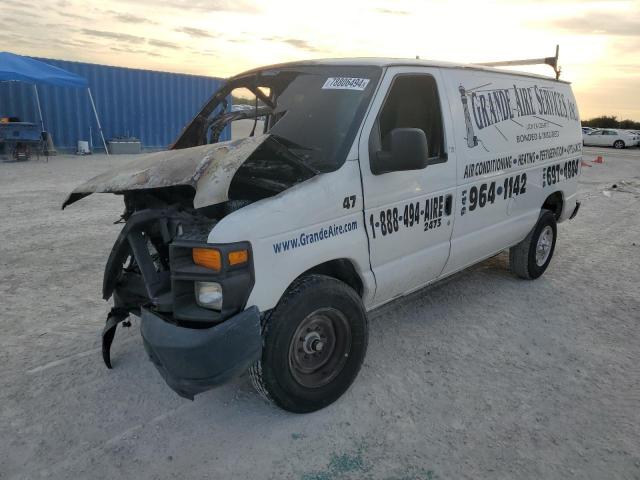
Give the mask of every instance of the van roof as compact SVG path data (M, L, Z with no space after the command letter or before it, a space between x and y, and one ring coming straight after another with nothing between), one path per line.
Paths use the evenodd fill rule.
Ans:
M569 84L570 82L563 80L558 80L549 76L490 67L474 64L465 64L448 62L417 59L393 58L365 57L354 57L352 58L338 58L316 59L283 63L264 66L249 70L236 75L231 78L237 78L252 74L258 71L282 68L289 68L299 66L369 66L386 67L399 66L432 67L452 69L460 69L484 71L533 78L555 81Z

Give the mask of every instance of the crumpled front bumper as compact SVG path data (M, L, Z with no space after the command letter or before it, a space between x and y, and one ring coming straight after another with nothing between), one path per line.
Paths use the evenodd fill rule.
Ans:
M168 385L181 396L193 400L194 395L221 384L246 371L250 365L260 358L262 347L260 316L258 307L251 307L213 327L201 329L185 328L166 321L159 315L145 308L141 312L141 331L146 351Z

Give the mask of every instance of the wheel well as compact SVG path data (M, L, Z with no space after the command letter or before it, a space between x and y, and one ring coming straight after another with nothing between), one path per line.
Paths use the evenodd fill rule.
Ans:
M352 262L346 259L336 259L334 260L328 261L313 267L302 274L303 275L313 273L326 275L337 279L344 282L356 291L360 297L362 297L364 288L362 280L358 274Z
M548 196L544 202L542 208L551 211L555 216L558 221L562 213L563 205L563 198L562 193L558 191Z

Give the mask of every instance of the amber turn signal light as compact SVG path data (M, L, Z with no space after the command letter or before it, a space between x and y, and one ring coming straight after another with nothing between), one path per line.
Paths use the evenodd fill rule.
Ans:
M240 250L229 252L228 257L229 265L232 266L242 264L248 262L248 250L244 249L245 250Z
M220 251L215 249L205 248L193 248L192 253L192 257L195 264L217 271L221 271L221 256Z

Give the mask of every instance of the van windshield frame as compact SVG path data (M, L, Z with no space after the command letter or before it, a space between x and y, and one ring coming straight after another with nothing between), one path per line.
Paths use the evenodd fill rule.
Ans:
M263 133L270 133L282 140L289 150L313 170L324 173L338 170L344 163L382 76L382 68L374 66L308 65L293 66L260 70L233 78L212 97L186 128L172 147L176 149L218 142L221 131L235 120L260 117L265 120ZM255 109L231 112L228 97L230 92L238 88L246 88L255 94L258 100Z

